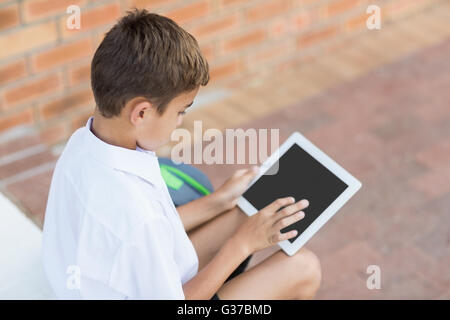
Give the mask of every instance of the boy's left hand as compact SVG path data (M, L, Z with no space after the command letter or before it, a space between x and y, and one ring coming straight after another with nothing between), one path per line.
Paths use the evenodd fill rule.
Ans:
M252 179L256 176L258 172L258 166L253 166L252 168L246 169L241 169L236 171L222 186L217 189L217 194L223 203L226 210L228 210L232 208L236 205L239 198L244 192L247 188Z

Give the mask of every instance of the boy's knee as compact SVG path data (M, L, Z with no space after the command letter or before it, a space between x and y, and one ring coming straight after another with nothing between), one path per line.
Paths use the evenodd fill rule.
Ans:
M305 248L303 248L290 258L293 258L294 262L295 273L292 273L298 275L297 281L299 289L299 299L310 299L314 297L320 286L321 281L322 277L321 268L319 258L311 251Z

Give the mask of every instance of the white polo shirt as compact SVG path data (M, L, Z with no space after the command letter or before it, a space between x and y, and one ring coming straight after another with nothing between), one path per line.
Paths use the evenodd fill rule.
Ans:
M44 270L57 297L64 299L184 299L182 285L198 272L198 258L195 250L185 231L181 220L161 176L157 157L154 152L139 148L132 150L108 144L96 137L90 130L93 116L87 122L86 126L74 132L57 162L51 182L43 231L43 258Z

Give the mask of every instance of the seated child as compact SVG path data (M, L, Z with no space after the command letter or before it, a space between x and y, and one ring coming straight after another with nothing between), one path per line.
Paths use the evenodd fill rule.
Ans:
M291 198L279 199L250 218L236 207L237 201L257 172L256 168L239 170L214 192L179 206L175 207L162 176L155 150L169 141L171 132L181 124L183 115L195 99L200 86L205 86L209 80L209 67L194 38L170 19L144 10L134 10L122 18L106 35L96 51L91 64L91 82L96 104L93 116L89 118L85 126L74 131L56 164L51 183L43 228L43 258L44 270L57 297L64 299L187 299L292 298L311 298L319 286L320 270L317 259L312 252L303 249L290 258L282 252L278 252L251 269L240 274L234 273L254 252L295 236L294 232L280 233L280 229L303 218L301 210L307 206L306 200L296 202Z

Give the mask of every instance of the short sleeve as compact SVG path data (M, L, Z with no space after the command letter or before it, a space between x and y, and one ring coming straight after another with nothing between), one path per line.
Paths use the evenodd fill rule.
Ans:
M178 268L173 257L171 229L163 217L151 217L138 226L134 231L133 236L133 241L127 244L123 244L117 253L110 277L110 286L116 290L124 294L130 299L185 299L181 280Z

